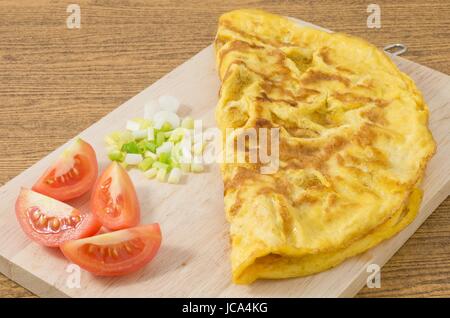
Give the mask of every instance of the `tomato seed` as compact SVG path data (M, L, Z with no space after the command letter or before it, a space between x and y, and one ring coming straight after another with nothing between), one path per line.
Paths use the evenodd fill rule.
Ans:
M46 216L45 215L41 215L39 219L38 223L40 226L44 226L47 224L47 220L48 221Z
M38 210L40 209L37 209L33 211L32 214L32 219L36 221L39 220L39 219L41 215L40 211Z
M59 230L60 226L60 222L58 218L56 217L54 218L52 219L54 220L52 220L50 225L53 230L55 231Z

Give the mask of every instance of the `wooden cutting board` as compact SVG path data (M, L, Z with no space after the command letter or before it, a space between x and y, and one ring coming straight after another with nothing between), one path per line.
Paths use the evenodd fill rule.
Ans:
M438 151L429 164L423 186L425 193L420 213L412 224L396 236L363 254L348 260L334 269L315 275L303 278L274 281L259 281L249 286L231 284L228 229L223 210L223 187L217 164L210 166L206 173L186 176L181 185L170 185L147 180L137 170L130 173L137 189L142 208L142 224L160 222L163 234L163 244L157 256L148 267L129 276L117 278L97 278L86 272L81 272L80 288L70 288L67 283L74 276L66 270L69 263L57 249L46 248L29 241L19 227L14 215L14 203L21 186L31 187L40 175L71 141L56 150L0 188L0 272L40 296L97 297L335 297L354 296L367 281L367 265L373 264L383 265L405 242L434 210L450 194L450 77L444 74L401 58L393 57L399 68L413 78L423 93L430 108L430 127L438 144ZM127 119L143 115L143 103L164 94L175 95L183 102L181 113L203 120L205 128L214 126L214 110L218 97L219 81L216 73L213 48L209 46L186 62L94 124L78 135L96 148L101 170L105 168L108 162L102 138L111 131L124 128ZM88 195L70 203L81 209L87 209ZM313 26L307 23L297 20L299 24Z

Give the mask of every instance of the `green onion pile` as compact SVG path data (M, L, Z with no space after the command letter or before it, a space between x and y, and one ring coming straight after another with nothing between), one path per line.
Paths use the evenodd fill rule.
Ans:
M196 141L194 137L194 120L189 116L181 120L176 113L180 104L176 98L171 96L162 96L156 101L150 101L145 107L145 113L143 118L137 118L127 121L126 130L113 132L105 138L108 154L110 160L119 162L126 168L139 168L147 178L156 178L159 182L179 183L183 173L196 172L202 172L204 167L200 158L204 148L203 140Z

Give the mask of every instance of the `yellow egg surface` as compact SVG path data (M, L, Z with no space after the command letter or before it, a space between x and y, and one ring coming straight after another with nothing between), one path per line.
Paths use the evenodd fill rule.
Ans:
M363 39L343 34L326 32L299 26L283 17L257 10L237 10L221 15L215 43L217 68L221 82L220 97L216 110L216 120L225 137L229 128L244 129L279 128L279 168L275 173L262 174L259 163L243 163L229 162L222 164L226 217L230 224L232 276L235 283L247 284L261 278L276 279L309 275L337 265L349 257L363 252L400 231L413 220L419 208L421 199L420 183L427 163L435 151L435 143L428 127L428 108L413 81L398 69L384 53ZM224 143L224 149L235 146Z

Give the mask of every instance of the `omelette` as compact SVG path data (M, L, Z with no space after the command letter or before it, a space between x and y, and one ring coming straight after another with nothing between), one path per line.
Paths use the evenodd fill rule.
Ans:
M248 284L258 279L278 279L309 275L334 267L348 258L363 252L398 233L414 219L418 211L422 196L419 186L427 163L435 152L435 143L428 127L428 108L413 81L398 69L386 55L371 44L359 38L339 33L330 33L300 26L283 17L257 10L237 10L221 15L215 42L216 62L221 85L216 112L217 125L225 137L231 129L279 129L278 169L272 173L261 173L260 163L227 161L221 165L224 188L225 213L230 226L232 278L235 283ZM235 143L224 143L224 148L235 147ZM245 147L237 151L248 152L249 148Z

